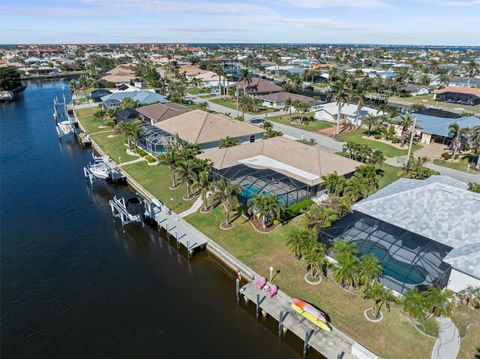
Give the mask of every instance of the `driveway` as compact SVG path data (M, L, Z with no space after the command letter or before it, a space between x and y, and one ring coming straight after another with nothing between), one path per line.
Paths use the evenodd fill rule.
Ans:
M321 149L332 153L341 151L344 143L336 140L330 137L296 128L286 125L272 122L274 130L280 131L287 137L300 140L305 139L303 140L315 139L317 143L317 147ZM204 102L208 103L208 108L213 111L229 115L233 117L236 115L236 109L229 108L210 101L207 99L196 96L192 96L194 102L198 104ZM284 110L275 112L269 113L266 118L264 114L245 114L245 120L249 120L253 118L259 118L268 120L268 117L276 116L285 114Z

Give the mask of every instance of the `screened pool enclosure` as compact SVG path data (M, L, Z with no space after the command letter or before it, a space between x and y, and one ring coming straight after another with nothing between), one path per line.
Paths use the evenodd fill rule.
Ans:
M139 126L139 130L138 145L147 152L155 156L160 154L164 152L167 143L173 136L157 127L150 124L144 124Z
M384 269L380 282L400 293L415 287L421 290L433 285L446 286L449 275L450 265L442 261L452 248L430 239L361 213L355 212L338 221L331 227L321 231L320 238L330 248L336 240L342 239L355 243L359 256L373 254L378 258Z
M242 188L240 199L242 203L246 203L253 196L260 193L271 194L275 195L281 203L283 203L286 207L315 195L317 191L317 186L312 187L290 177L269 169L257 169L240 164L232 167L219 170L215 169L212 170L212 176L214 181L224 178L229 181L239 184Z

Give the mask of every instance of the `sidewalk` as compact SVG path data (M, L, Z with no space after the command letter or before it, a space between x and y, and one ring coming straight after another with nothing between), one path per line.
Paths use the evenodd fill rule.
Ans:
M458 353L461 339L460 338L458 329L450 318L446 317L440 317L436 319L439 325L439 334L433 349L431 359L455 359Z

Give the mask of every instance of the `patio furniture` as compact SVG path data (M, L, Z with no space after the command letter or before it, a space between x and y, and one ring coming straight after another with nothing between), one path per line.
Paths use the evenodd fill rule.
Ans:
M267 282L266 278L263 277L259 279L256 283L256 285L257 289L261 289L265 286Z

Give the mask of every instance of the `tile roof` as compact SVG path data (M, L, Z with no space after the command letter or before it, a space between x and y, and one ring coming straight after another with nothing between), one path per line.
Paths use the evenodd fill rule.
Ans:
M433 176L424 181L404 179L398 180L374 194L352 206L354 210L368 215L426 237L453 248L451 252L443 260L458 269L480 278L480 257L479 253L480 241L480 194L466 190L468 185L445 176Z
M185 141L196 144L214 142L219 140L228 136L236 138L240 137L253 135L266 132L265 130L253 125L236 120L221 114L214 114L200 110L193 110L157 123L154 125L163 130L172 134L176 134Z
M137 108L137 111L141 114L147 117L154 123L162 121L176 116L192 110L189 107L179 104L172 102L167 103L160 103L144 106Z
M451 93L458 93L476 95L474 96L480 97L480 89L476 88L465 87L459 86L448 86L444 88L439 90L434 91L436 94Z

